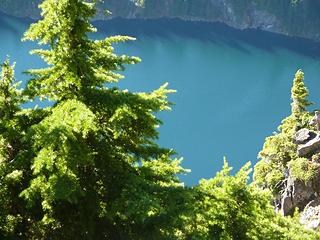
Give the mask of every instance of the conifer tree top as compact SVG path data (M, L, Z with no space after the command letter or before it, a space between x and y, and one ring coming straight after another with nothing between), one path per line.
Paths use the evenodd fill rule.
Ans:
M28 71L33 77L29 82L27 88L27 94L33 97L48 98L52 100L59 100L71 98L82 98L89 89L100 88L111 82L116 82L124 77L117 72L124 70L124 64L134 64L140 61L137 57L118 56L113 53L112 43L116 43L134 39L134 38L123 36L117 36L111 37L101 40L92 40L88 38L87 34L96 30L89 21L94 16L96 2L90 2L82 0L46 0L40 6L43 19L33 24L25 34L24 40L38 41L40 45L49 45L49 50L40 49L32 51L33 54L38 54L50 67L43 69L33 69Z
M292 101L291 105L292 109L292 113L295 117L299 117L300 116L302 112L306 111L306 107L310 105L311 104L307 99L309 95L309 92L304 83L304 74L302 70L298 70L295 75L295 77L293 81L293 85L291 91L291 97Z

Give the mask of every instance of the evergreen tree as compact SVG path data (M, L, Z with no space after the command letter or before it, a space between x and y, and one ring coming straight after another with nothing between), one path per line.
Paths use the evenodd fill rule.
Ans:
M25 35L25 40L36 40L47 48L33 51L48 63L49 68L29 70L32 77L24 91L19 90L14 75L14 66L10 65L8 60L3 63L0 84L0 238L15 239L125 239L178 239L293 239L319 239L315 232L305 230L294 220L276 215L269 203L269 194L248 183L249 165L245 166L236 176L229 176L230 169L227 165L215 178L201 181L198 186L184 187L176 175L186 172L180 165L181 160L172 158L175 151L159 147L156 142L158 135L157 128L161 121L155 117L155 113L171 109L166 95L171 92L165 85L150 93L135 93L108 86L122 78L118 71L123 71L125 65L139 62L138 57L118 56L113 52L112 44L134 39L127 37L116 36L100 40L91 40L86 34L95 31L89 20L94 14L95 3L79 0L45 0L41 5L43 19L32 25ZM49 99L54 101L52 106L45 108L23 109L20 105L35 98Z
M297 131L302 128L308 126L311 116L311 115L306 108L311 104L307 98L309 93L304 83L304 73L300 70L298 70L293 81L293 85L291 89L291 97L292 101L291 106L291 115L284 119L278 128L279 132L276 132L273 136L267 137L262 150L259 154L260 159L255 168L254 176L256 183L257 183L264 187L268 187L278 193L281 181L285 178L285 173L289 171L289 167L294 165L296 163L306 163L306 158L301 159L297 155L297 146L294 142L294 136ZM306 172L304 178L300 173L300 178L307 180L311 173ZM310 169L314 169L314 167L310 165Z
M300 70L298 70L293 81L293 86L291 90L291 97L292 101L291 106L292 110L291 111L293 116L299 120L302 114L306 112L306 107L307 107L312 104L307 100L308 95L309 97L309 92L304 83L304 73Z
M288 239L292 240L311 239L318 239L319 235L317 233L303 229L296 219L282 217L282 216L275 214L273 207L269 204L271 196L269 190L262 190L248 183L250 171L251 173L250 163L247 163L234 177L230 173L231 169L225 160L223 168L214 178L207 180L201 180L199 184L194 190L194 206L193 213L188 222L184 231L187 235L184 239L189 239L206 240L210 239L221 240L252 240L256 239L273 240Z
M162 123L155 117L154 113L170 109L170 104L166 99L171 90L167 90L165 85L150 93L133 93L115 88L109 88L107 84L117 82L123 77L118 72L123 70L125 64L134 64L140 61L137 57L117 56L113 51L112 44L134 39L129 37L117 36L107 38L103 40L90 40L86 34L95 31L89 20L95 14L95 3L79 0L45 0L41 5L43 19L32 25L25 35L24 40L36 40L41 44L45 44L49 48L36 50L32 53L40 55L50 66L44 69L35 69L28 71L33 77L28 83L23 95L27 99L37 98L55 100L54 106L39 111L27 124L18 138L26 148L19 146L12 151L17 152L15 157L25 158L14 169L13 175L17 178L16 191L12 193L13 205L26 206L21 209L9 209L9 216L17 222L15 226L9 229L8 235L29 239L133 239L142 233L146 235L157 232L160 237L164 229L158 228L171 218L167 217L171 205L175 209L177 205L170 201L171 194L183 190L182 185L176 175L185 171L180 165L180 160L171 158L173 151L159 147L155 141L158 137L157 126ZM7 156L5 168L9 167L11 157ZM2 176L8 179L8 171L4 171ZM29 114L35 114L36 110L28 109ZM42 114L41 120L36 118Z
M14 218L9 215L10 209L10 198L8 195L9 190L7 185L9 180L17 178L21 175L21 172L15 171L10 172L10 167L6 161L10 159L12 162L13 152L13 148L12 143L16 140L18 133L14 129L15 124L13 115L19 110L18 103L19 105L19 93L13 85L14 83L14 66L10 66L9 61L7 60L3 63L2 67L0 83L0 110L1 114L0 129L0 194L0 201L2 206L0 213L0 236L15 225L16 221Z

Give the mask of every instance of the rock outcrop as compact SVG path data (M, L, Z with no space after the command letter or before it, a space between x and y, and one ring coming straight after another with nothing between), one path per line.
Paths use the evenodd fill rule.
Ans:
M308 204L306 206L301 214L300 221L300 223L304 224L308 229L318 229L320 225L320 201L318 197L317 199L312 201Z
M278 188L281 189L275 202L276 211L285 216L294 214L295 209L298 209L300 213L300 222L310 229L320 229L320 169L314 177L306 182L295 178L292 173L290 167L286 171L286 178L279 184ZM311 130L306 128L303 128L296 132L294 139L294 143L297 144L297 156L304 158L308 161L318 164L320 163L320 132Z
M310 130L306 128L303 128L296 132L295 136L295 140L294 138L296 144L305 144L309 141L313 139L317 134L313 131Z
M320 149L320 133L317 133L308 129L305 128L298 131L295 136L295 141L298 145L297 150L297 155L300 157L308 157L311 155L318 153Z
M284 189L282 193L281 194L281 203L279 211L284 215L289 215L293 213L295 209L296 208L297 208L301 211L304 209L307 204L316 199L316 194L313 189L312 182L306 183L302 181L293 178L289 176L284 182Z

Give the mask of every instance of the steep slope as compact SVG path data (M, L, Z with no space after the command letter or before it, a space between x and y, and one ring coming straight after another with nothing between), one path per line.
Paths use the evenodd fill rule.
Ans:
M223 22L230 26L241 29L250 28L257 28L268 31L307 38L316 40L320 40L320 32L318 27L320 23L320 2L313 0L283 0L281 1L275 0L181 0L107 0L100 5L100 10L97 19L105 19L102 9L110 9L112 13L111 17L138 18L177 18L194 21L196 20L201 21ZM37 18L39 15L39 11L36 7L41 0L2 0L0 3L0 10L8 14L21 17L26 17Z
M320 111L310 112L307 109L312 103L308 101L309 92L304 83L304 74L300 69L296 74L293 82L293 86L291 90L291 115L284 119L276 132L272 136L267 137L262 150L259 154L260 161L256 164L254 174L254 183L261 187L269 189L273 193L275 210L283 215L292 215L298 210L300 214L300 222L306 225L307 228L315 229L319 229L320 225L320 124Z

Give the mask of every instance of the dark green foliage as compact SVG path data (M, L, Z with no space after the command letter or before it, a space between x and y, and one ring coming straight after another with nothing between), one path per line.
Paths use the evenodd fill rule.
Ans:
M320 6L320 2L313 0L281 0L283 1L275 0L254 0L257 4L259 8L267 11L271 13L276 16L279 21L281 21L283 29L292 35L296 35L307 36L312 32L316 32L320 29L318 28L320 21L320 11L319 13Z
M208 21L223 21L228 24L240 26L251 26L253 10L261 10L273 16L277 19L277 32L281 31L290 35L311 38L318 38L320 19L320 2L316 0L227 0L223 2L219 1L205 0L116 0L108 0L99 3L99 17L103 19L103 9L107 8L110 9L114 17L126 17L130 16L154 18L169 17L177 17L185 19L196 19ZM0 9L6 13L16 15L14 16L32 17L36 18L40 15L37 6L41 1L39 0L0 0ZM269 24L267 20L265 24Z

